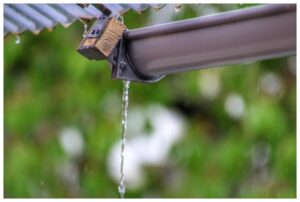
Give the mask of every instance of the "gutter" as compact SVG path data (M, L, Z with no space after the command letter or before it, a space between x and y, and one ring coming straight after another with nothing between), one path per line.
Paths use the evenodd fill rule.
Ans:
M225 65L241 63L249 61L255 61L286 56L292 55L296 55L296 4L274 4L254 7L186 20L153 26L132 30L125 32L124 38L128 55L135 69L140 74L149 77L153 77L162 75Z

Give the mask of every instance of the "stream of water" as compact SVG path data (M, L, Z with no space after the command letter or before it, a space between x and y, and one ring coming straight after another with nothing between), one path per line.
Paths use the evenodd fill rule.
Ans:
M123 87L122 106L122 126L121 145L121 160L120 173L121 175L118 190L121 198L124 198L125 192L126 191L124 179L124 169L125 151L126 136L127 126L127 118L128 108L129 98L128 94L129 94L130 81L123 81Z

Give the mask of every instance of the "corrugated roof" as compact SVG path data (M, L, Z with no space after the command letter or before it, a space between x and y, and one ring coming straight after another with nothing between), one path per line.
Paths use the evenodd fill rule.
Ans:
M103 14L94 5L90 4L82 7L76 4L4 4L4 35L11 34L19 34L23 32L28 30L36 34L38 34L42 29L46 28L50 30L59 23L66 27L67 27L71 24L76 20L85 21L100 17ZM121 15L127 12L132 9L139 13L151 7L159 9L164 5L162 4L102 4L114 13Z

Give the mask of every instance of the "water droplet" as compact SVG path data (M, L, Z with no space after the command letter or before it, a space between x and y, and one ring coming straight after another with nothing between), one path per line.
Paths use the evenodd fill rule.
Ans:
M84 31L82 36L85 37L87 36L88 32L88 27L87 23L84 23Z
M175 4L175 11L176 13L180 12L181 8L182 8L182 4Z
M15 44L19 45L21 43L21 39L19 35L15 35L16 38L15 43Z
M33 31L34 36L35 35L38 35L41 31L41 30L42 29Z

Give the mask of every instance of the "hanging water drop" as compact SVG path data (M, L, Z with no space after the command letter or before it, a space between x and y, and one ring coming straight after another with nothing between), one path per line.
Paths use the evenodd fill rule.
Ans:
M181 9L183 5L181 4L175 4L175 11L176 13L180 12Z
M15 40L15 44L19 45L21 43L21 39L19 35L15 35L16 39Z
M123 87L122 106L122 126L121 145L121 158L120 175L121 173L120 181L118 189L119 193L121 198L124 198L125 192L126 191L124 179L124 168L125 150L126 135L127 123L128 104L129 102L128 95L129 93L130 81L123 81Z
M88 32L88 27L87 23L84 23L84 31L82 36L85 37L87 36Z

